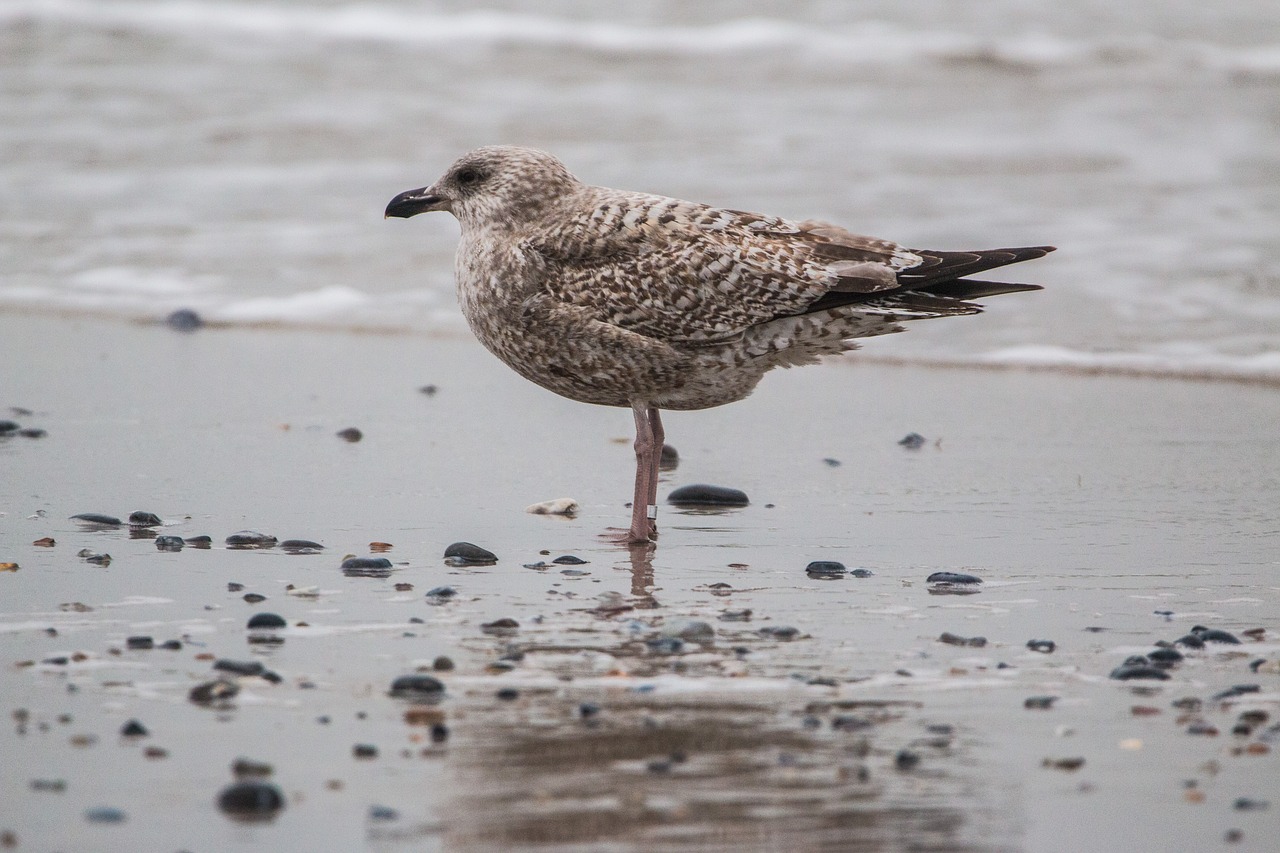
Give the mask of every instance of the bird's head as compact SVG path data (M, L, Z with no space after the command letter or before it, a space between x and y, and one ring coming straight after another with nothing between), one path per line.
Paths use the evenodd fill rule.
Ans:
M535 216L544 208L555 203L580 185L557 158L539 150L510 146L491 146L476 149L461 157L432 185L398 194L387 206L385 216L406 218L425 212L442 210L452 212L464 226L516 225Z

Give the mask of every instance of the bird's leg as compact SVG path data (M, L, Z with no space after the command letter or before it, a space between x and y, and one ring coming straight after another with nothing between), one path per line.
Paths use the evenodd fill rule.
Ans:
M646 506L649 519L649 532L650 538L656 538L657 534L656 516L657 512L657 490L662 452L665 440L665 434L660 417L660 410L654 407L650 407L647 412L653 449L650 459L650 465Z
M632 508L632 520L628 535L629 541L633 543L649 542L656 533L656 507L655 503L657 471L661 445L655 445L653 425L657 418L657 410L642 404L635 404L633 410L636 429L635 449L637 466Z

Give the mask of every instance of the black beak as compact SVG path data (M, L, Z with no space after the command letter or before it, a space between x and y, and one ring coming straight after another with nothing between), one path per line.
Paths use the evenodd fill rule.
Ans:
M404 192L394 197L387 206L385 212L385 217L408 218L420 213L447 209L447 201L440 196L432 194L429 187L425 187Z

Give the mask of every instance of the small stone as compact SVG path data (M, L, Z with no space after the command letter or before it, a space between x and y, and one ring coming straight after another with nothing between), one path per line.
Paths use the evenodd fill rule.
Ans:
M239 691L239 686L234 682L224 679L217 679L193 687L189 693L188 700L196 704L206 705L229 700L235 697Z
M676 448L668 444L664 444L660 452L659 465L660 470L666 471L677 470L679 463L679 454Z
M265 819L273 817L283 808L285 803L283 795L278 787L268 782L248 780L237 782L222 790L218 799L218 806L221 811L234 817L242 819Z
M709 623L699 620L683 620L664 626L660 633L664 637L673 637L688 641L703 643L711 642L714 638L714 629Z
M82 513L71 516L71 520L75 520L91 526L118 527L122 525L122 521L118 518L113 516L97 513Z
M263 601L267 600L267 596L257 593L247 593L241 597L246 602L252 604L260 603Z
M599 715L602 709L599 705L589 702L583 702L578 707L578 716L583 719L593 718Z
M267 778L273 774L274 768L270 763L257 761L243 757L235 759L231 768L233 776L238 780L254 778Z
M853 578L866 578L874 576L874 572L865 568L856 568L849 571L849 576Z
M1194 626L1191 633L1206 643L1212 642L1228 644L1241 644L1240 640L1232 634L1226 631L1208 628L1201 626Z
M441 601L451 599L457 595L457 590L451 586L437 586L427 591L424 595L428 598L439 600Z
M1219 735L1219 730L1211 724L1204 721L1195 721L1188 726L1187 733L1193 735L1210 736L1210 737Z
M372 759L376 758L378 754L378 750L376 746L371 744L355 744L353 747L353 757L357 759Z
M810 577L827 578L832 578L844 576L848 571L842 562L822 560L824 561L813 561L807 564L805 571Z
M7 419L0 419L0 436L15 432L20 429L20 424L14 421Z
M129 525L135 527L150 527L161 526L164 522L154 513L139 510L132 512L128 518Z
M447 564L453 566L482 566L493 565L498 561L498 557L490 551L468 542L455 542L447 547L444 553L444 557Z
M236 675L247 676L259 676L266 670L264 664L259 661L238 661L224 658L214 661L213 670L228 672Z
M337 432L336 435L346 441L352 443L359 442L363 437L363 433L357 428L353 427L349 427Z
M1056 648L1054 641L1048 640L1028 640L1026 647L1032 651L1048 654L1054 652Z
M1108 678L1119 680L1167 680L1171 677L1162 669L1146 664L1126 664L1112 670Z
M143 737L149 735L148 731L137 719L131 719L122 728L120 734L125 737Z
M676 506L691 507L743 507L749 504L748 496L741 490L720 486L704 484L692 484L675 489L668 496L668 502Z
M350 557L342 561L340 568L345 571L356 570L388 570L393 568L393 564L388 558L382 557Z
M246 629L253 630L274 629L287 627L287 623L284 618L275 613L267 612L262 612L253 615L248 621L246 625Z
M646 645L649 650L656 654L667 655L679 654L683 651L684 645L683 641L677 637L657 637L646 641Z
M767 626L762 628L758 629L757 633L761 636L767 638L784 641L788 641L793 640L800 636L800 630L791 626Z
M1261 685L1255 684L1242 684L1231 687L1216 694L1211 698L1215 701L1220 701L1245 695L1261 692Z
M898 751L895 757L895 767L901 771L907 771L916 767L921 762L921 757L919 754L909 750L904 749Z
M1253 799L1245 797L1238 797L1233 804L1233 809L1241 811L1256 811L1268 809L1270 805L1269 801L1263 800Z
M376 804L370 806L368 814L368 820L384 822L393 821L399 819L399 812L393 808Z
M1035 696L1024 699L1024 708L1031 710L1049 710L1059 697L1055 696Z
M1184 656L1174 648L1158 648L1147 654L1147 658L1151 661L1162 664L1173 664L1183 660Z
M432 669L435 671L451 671L455 669L455 665L451 658L442 655L437 657L433 660Z
M433 396L438 393L438 387L432 383L419 387L419 392L429 397Z
M939 636L938 641L946 644L982 648L987 644L986 638L981 636L970 637L966 638L949 632L945 632Z
M567 497L533 503L524 509L527 513L539 515L555 515L572 516L579 512L580 507L577 500Z
M112 559L110 555L106 553L96 553L88 549L83 549L77 553L78 557L82 558L85 562L98 565L107 566L111 563Z
M94 823L114 824L126 822L127 818L126 813L122 810L117 808L106 806L87 808L83 815L87 821Z
M718 618L720 621L735 622L741 622L750 621L753 611L750 609L743 609L739 610L726 610L719 614Z
M430 737L433 743L439 744L448 739L449 731L446 725L442 723L433 723L430 729Z
M480 627L482 632L492 635L501 636L508 636L516 632L519 628L519 623L515 620L509 617L505 617L488 623L483 623Z
M828 457L822 459L823 464L827 466L832 468L839 467L843 464L839 459Z
M24 428L17 431L18 435L25 438L36 439L47 437L48 434L46 430L41 428Z
M1200 649L1204 647L1206 641L1194 634L1188 634L1175 641L1175 644L1195 649Z
M513 701L519 698L519 691L514 688L502 688L495 692L495 698L501 701Z
M558 565L584 565L590 562L573 555L563 555L552 560L551 562Z
M67 787L65 779L34 779L30 781L30 788L34 791L52 793L64 793Z
M283 550L289 553L296 554L315 553L324 550L324 546L316 542L303 539L289 539L280 543L279 547Z
M164 320L165 325L176 331L185 332L192 332L204 325L202 318L192 309L183 308L172 311Z
M276 537L253 530L244 530L232 534L226 537L225 544L230 547L243 549L252 548L273 548L277 542Z
M927 439L923 436L915 432L911 432L898 441L898 444L908 449L917 449L921 447L926 443Z
M445 685L438 679L428 675L417 673L397 677L392 683L388 695L397 698L428 699L439 699L445 694Z
M945 571L931 573L926 579L926 582L930 584L957 586L965 586L982 584L983 580L975 575Z
M56 545L56 541L51 537L43 537L34 541L31 545L39 547L53 547Z
M154 541L157 550L164 551L174 552L182 550L185 545L184 541L181 537L170 535L162 535L156 537Z
M154 647L154 639L150 636L131 636L126 639L126 648L134 650L148 650Z
M1077 770L1085 765L1085 759L1082 757L1069 757L1054 759L1046 758L1042 760L1042 766L1048 768L1062 770L1069 772Z
M212 537L207 535L197 535L199 536L187 537L182 540L188 545L196 548L207 549L211 547L212 543Z

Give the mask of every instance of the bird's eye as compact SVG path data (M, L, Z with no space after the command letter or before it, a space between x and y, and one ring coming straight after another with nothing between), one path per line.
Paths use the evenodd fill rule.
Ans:
M482 180L483 176L479 170L472 168L465 168L457 173L456 179L459 184L465 186L472 186L478 183Z

